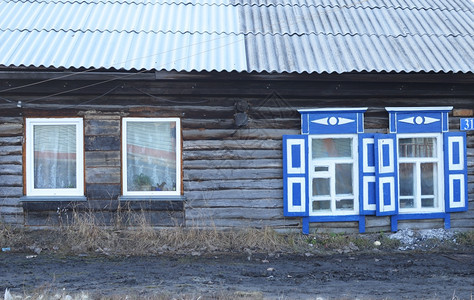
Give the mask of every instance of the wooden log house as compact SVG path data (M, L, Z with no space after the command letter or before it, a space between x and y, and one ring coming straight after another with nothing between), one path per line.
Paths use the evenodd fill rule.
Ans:
M473 29L473 2L460 0L425 8L421 2L406 3L390 1L345 5L342 0L330 5L318 0L307 3L278 0L262 3L256 0L200 2L130 2L105 2L101 12L94 1L50 1L42 3L12 1L2 4L0 31L0 222L17 226L48 227L71 221L75 212L89 212L104 224L112 226L124 218L133 223L133 215L143 215L155 227L181 226L218 229L260 227L309 232L378 232L408 228L421 229L446 227L458 230L474 229L474 131L469 122L474 118ZM56 8L66 15L74 9L83 9L88 18L60 20L50 14ZM22 22L18 4L32 13L30 22ZM197 11L210 22L198 21ZM386 25L375 22L383 15ZM383 173L390 164L393 173ZM143 22L134 22L139 15Z

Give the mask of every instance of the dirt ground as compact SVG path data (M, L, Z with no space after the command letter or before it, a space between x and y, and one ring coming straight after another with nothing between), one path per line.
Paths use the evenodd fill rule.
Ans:
M403 252L377 252L327 255L283 254L213 254L196 256L162 255L142 257L78 256L64 256L52 253L42 253L32 258L30 253L0 253L0 288L1 294L7 287L15 294L24 294L40 287L53 290L63 290L73 294L86 291L92 298L113 296L123 298L128 294L140 298L158 294L189 295L194 299L206 299L221 295L233 295L233 298L268 299L455 299L474 299L474 250L461 253Z

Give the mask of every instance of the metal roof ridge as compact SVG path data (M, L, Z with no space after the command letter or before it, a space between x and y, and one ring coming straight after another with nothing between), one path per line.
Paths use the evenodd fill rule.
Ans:
M231 3L220 3L212 2L208 3L174 0L165 0L161 1L146 0L139 2L132 0L115 1L111 0L99 0L95 1L83 0L50 0L52 1L44 0L4 0L5 2L20 3L24 3L28 2L33 3L60 4L110 4L147 5L155 5L172 4L181 5L204 6L247 6L270 7L284 6L299 7L310 7L333 8L338 8L340 9L345 8L368 9L391 9L408 10L412 11L415 10L452 11L473 12L469 9L457 8L421 7L402 7L393 5L384 5L376 4L373 6L361 6L359 1L358 3L347 5L342 5L332 4L328 5L324 4L306 4L284 3L241 3L237 2Z

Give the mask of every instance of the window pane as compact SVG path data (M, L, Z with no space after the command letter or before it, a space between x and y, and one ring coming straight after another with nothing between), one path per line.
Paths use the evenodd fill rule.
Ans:
M128 191L176 191L176 122L142 122L128 121L127 126L127 181Z
M34 154L34 188L39 189L72 188L76 188L76 125L33 125Z
M422 203L421 203L423 208L435 207L434 206L434 198L424 198L423 200L422 198Z
M400 138L399 141L399 157L437 157L436 148L436 138Z
M328 178L313 178L313 196L325 196L330 195L330 179Z
M336 164L335 169L336 174L335 178L336 182L336 194L352 194L352 164Z
M330 200L326 200L324 201L313 201L313 211L330 210Z
M414 199L412 198L407 198L403 199L400 199L400 208L414 208Z
M414 194L414 164L410 163L400 163L399 168L399 180L400 192L400 196L413 196Z
M434 175L436 171L436 164L434 163L422 163L421 166L421 194L424 195L434 195L435 186L434 185Z
M336 210L348 210L352 211L354 208L354 200L352 199L341 199L343 200L336 201Z
M352 138L329 138L327 139L312 139L312 153L313 159L319 158L338 157L345 157L352 158Z

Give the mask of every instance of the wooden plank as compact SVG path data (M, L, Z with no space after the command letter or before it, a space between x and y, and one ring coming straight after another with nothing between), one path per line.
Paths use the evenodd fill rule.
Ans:
M186 192L193 191L199 191L231 189L280 189L283 187L283 183L282 179L274 179L246 180L242 180L237 179L233 180L219 180L197 181L184 181L184 189Z
M0 164L9 164L18 165L22 164L23 160L23 157L20 155L8 155L4 156L0 155Z
M114 136L120 134L120 120L105 120L101 119L99 120L93 119L89 119L85 121L85 130L84 134L87 135L110 135Z
M10 186L13 187L17 186L18 187L22 187L23 185L23 176L21 175L0 175L0 187Z
M280 139L281 141L283 135L288 134L300 134L300 128L280 129L245 129L237 129L233 130L229 129L211 129L203 130L191 129L187 129L183 130L183 139L188 141L191 140L208 140L237 139L257 139L261 140L268 139Z
M23 208L19 206L0 206L0 214L4 215L9 214L22 214L23 212Z
M228 160L190 160L186 160L182 163L185 169L211 169L232 168L236 169L259 168L282 168L282 157L272 159L248 159L240 160L236 159Z
M282 147L282 143L281 139L277 140L201 140L183 141L183 148L185 151L198 150L227 150L243 149L247 150L252 149L260 150L267 149L276 149L280 150Z
M20 136L15 136L11 137L0 137L0 146L13 145L21 145L22 143L23 138Z
M234 199L209 199L195 200L187 201L187 207L192 208L224 208L229 207L252 208L279 208L283 209L283 200L278 198L274 199L246 199L236 198Z
M23 126L22 124L10 123L0 123L0 136L6 137L7 136L11 136L22 135L23 131Z
M399 230L406 229L418 229L416 230L425 229L431 229L444 228L444 220L442 219L430 219L428 220L402 220L398 221L398 228Z
M119 184L98 184L94 182L92 183L87 183L86 186L86 197L90 200L116 200L119 195L121 195L121 185Z
M291 219L267 220L238 219L225 219L213 218L211 219L186 219L186 225L193 228L206 228L206 227L223 229L221 228L255 228L259 229L267 227L277 228L296 227L300 227L300 224L299 220L295 218Z
M21 187L2 187L0 190L0 197L19 197L23 196L23 188Z
M85 147L85 151L120 151L121 145L121 143L120 136L86 136L84 137Z
M210 169L204 170L184 170L184 180L190 181L193 180L230 180L245 179L249 180L252 179L258 180L265 179L282 179L282 173L281 169L220 169L214 170Z
M255 208L251 209L245 208L235 208L202 208L186 209L186 220L195 220L206 219L210 220L215 219L243 219L266 220L270 220L283 219L283 210L279 208Z
M183 160L202 160L204 159L226 161L226 160L241 159L268 159L272 158L277 159L282 159L282 150L229 150L223 149L225 150L205 150L185 151L183 154Z
M22 173L22 166L20 165L0 164L0 175L21 175Z
M120 167L121 162L121 158L120 151L86 151L85 154L85 164L86 168L105 167Z
M20 198L18 197L11 198L9 197L4 197L0 198L0 205L11 206L15 206L20 205Z
M121 180L121 171L120 167L102 167L98 168L86 168L86 183L102 184L103 183L116 184L120 184Z
M6 224L14 226L22 226L24 223L24 215L20 214L16 214L14 215L1 215L0 217L0 221L4 224Z
M13 146L0 146L0 156L13 155L21 155L22 151L22 146L20 145L18 145Z
M185 192L185 196L187 199L187 203L192 204L192 200L221 200L225 199L231 201L235 199L248 199L252 200L259 199L279 199L283 200L283 189L253 190L239 190L235 189L233 190L223 190L201 191L191 191Z

